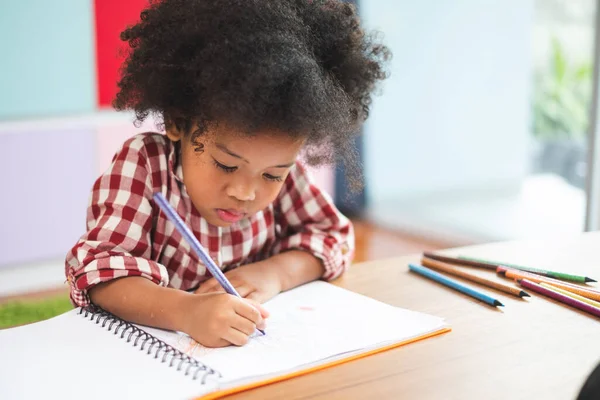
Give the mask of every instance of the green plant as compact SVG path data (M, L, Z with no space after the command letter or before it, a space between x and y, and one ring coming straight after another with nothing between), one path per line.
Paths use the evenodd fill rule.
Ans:
M0 304L0 329L41 321L61 314L73 308L70 302L68 295L62 295L38 300L20 301L16 301Z
M592 64L590 60L576 64L569 63L561 43L554 37L552 43L552 52L547 68L537 71L534 79L533 112L533 135L541 140L568 139L580 139L586 135L588 127L589 112L592 84Z

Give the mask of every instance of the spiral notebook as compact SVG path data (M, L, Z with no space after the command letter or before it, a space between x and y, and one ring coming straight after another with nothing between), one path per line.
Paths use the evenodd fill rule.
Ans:
M304 374L449 331L442 318L391 306L325 282L316 281L281 294L265 304L272 316L267 320L266 335L253 336L247 345L241 347L205 348L183 333L161 330L129 323L99 309L75 309L52 319L29 325L0 331L0 398L74 398L207 399L211 399Z

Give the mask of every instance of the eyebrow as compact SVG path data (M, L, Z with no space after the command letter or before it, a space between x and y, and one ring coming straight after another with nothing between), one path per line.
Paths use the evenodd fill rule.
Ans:
M216 142L215 146L222 151L234 157L242 160L246 162L247 163L249 163L249 161L243 157L235 153L229 149L224 145ZM294 165L294 162L293 162L286 164L282 164L270 167L271 168L288 168Z
M242 160L246 162L247 163L249 163L250 162L243 157L235 153L228 149L225 145L218 143L216 143L216 147L222 151L232 156Z

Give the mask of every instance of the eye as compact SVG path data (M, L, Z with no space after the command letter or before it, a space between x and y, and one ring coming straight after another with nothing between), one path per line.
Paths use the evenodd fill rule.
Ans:
M280 182L283 180L282 176L274 176L270 174L265 173L264 175L263 173L263 177L267 180L271 181Z
M213 158L214 164L215 166L220 169L227 173L231 173L237 170L239 168L235 166L228 166L221 163L214 159Z

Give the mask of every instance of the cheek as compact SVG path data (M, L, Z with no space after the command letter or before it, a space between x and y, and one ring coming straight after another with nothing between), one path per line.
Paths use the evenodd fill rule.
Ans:
M276 199L280 192L284 182L278 183L265 182L261 190L260 203L261 209L266 207Z
M183 167L184 183L187 191L193 203L197 206L206 203L218 193L222 188L224 181L215 168L208 164L200 161L192 160L188 163L184 163Z

